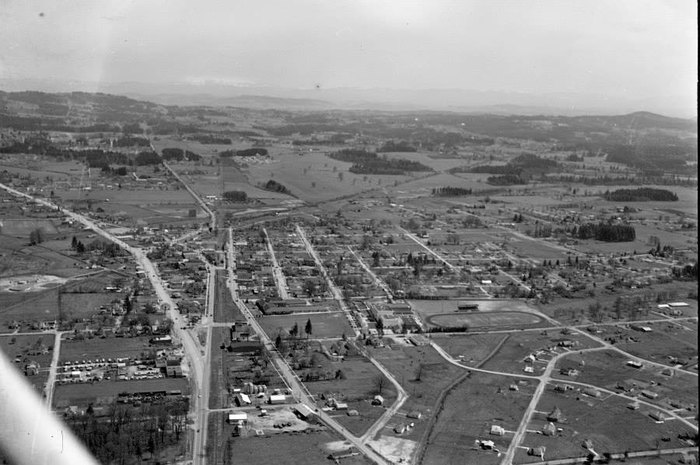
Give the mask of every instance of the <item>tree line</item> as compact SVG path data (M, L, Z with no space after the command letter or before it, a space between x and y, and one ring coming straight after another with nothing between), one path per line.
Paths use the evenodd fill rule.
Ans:
M621 224L613 224L600 222L599 224L591 223L583 224L572 230L572 236L585 240L593 238L597 240L608 242L627 242L634 241L636 237L636 233L633 226Z
M375 153L360 149L346 149L336 152L330 153L328 157L338 160L352 163L349 171L356 174L402 175L406 172L433 171L430 167L424 165L418 162L404 159L389 159L384 156L380 157Z
M432 188L432 195L438 197L450 197L461 196L472 195L472 189L470 188L468 189L459 187L447 186Z
M622 201L626 202L641 201L677 201L678 197L675 193L668 190L644 187L640 188L634 189L619 189L612 192L606 191L603 196L607 201Z
M264 156L268 156L268 150L264 148L248 148L250 149L235 150L227 150L219 153L219 158L230 158L235 156L240 157L256 156L257 155Z

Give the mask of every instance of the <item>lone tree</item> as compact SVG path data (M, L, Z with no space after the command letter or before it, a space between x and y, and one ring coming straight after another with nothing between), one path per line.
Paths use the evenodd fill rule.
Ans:
M290 336L295 337L299 334L299 331L298 324L295 322L294 326L291 328L290 333L289 331Z
M373 385L375 389L375 391L378 395L382 395L383 389L386 385L386 378L381 374L377 374L373 380Z
M308 338L312 333L312 324L309 317L306 323L305 328L304 330L307 337Z
M42 229L41 228L37 228L30 232L30 233L29 237L30 245L36 245L42 243L44 240L44 233Z

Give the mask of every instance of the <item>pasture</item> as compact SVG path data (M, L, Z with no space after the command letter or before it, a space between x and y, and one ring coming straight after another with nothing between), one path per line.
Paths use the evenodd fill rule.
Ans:
M343 334L352 335L353 333L347 318L343 312L327 312L321 313L292 314L263 316L257 320L270 338L274 340L278 334L287 332L297 323L300 337L306 337L304 330L307 320L310 320L312 325L312 333L309 337L313 339L332 338L340 338Z
M532 433L525 434L522 445L526 447L546 446L546 460L584 456L587 452L581 446L584 439L592 441L594 449L600 454L607 453L624 453L625 451L654 450L662 444L662 448L682 447L686 445L677 438L679 434L689 429L677 421L655 422L648 414L650 409L643 406L637 411L628 409L629 400L614 396L610 397L606 395L599 399L583 396L573 391L567 394L557 393L548 386L536 409L536 413L528 426L528 430L540 431L546 423L546 413L551 412L556 406L561 409L564 420L555 425L564 430L553 437ZM539 457L527 457L525 448L516 452L514 463L539 463ZM670 438L668 442L661 442L662 437Z
M437 413L438 417L425 446L422 463L462 463L499 464L501 459L496 452L478 449L474 442L479 439L489 439L494 441L497 448L502 451L506 450L534 391L536 383L531 381L521 381L505 376L490 375L474 372L454 388L447 396L442 410ZM489 436L490 427L495 424L501 426L507 431L505 436ZM509 390L511 383L520 386L518 391Z

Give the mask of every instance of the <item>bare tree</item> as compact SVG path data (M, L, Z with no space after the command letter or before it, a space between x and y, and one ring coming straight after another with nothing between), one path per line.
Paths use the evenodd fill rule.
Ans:
M375 389L375 392L379 395L381 395L384 387L386 386L386 378L381 374L379 374L374 377L373 381L373 385Z

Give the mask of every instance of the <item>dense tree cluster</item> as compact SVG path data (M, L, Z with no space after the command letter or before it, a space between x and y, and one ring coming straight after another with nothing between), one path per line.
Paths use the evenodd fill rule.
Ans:
M151 165L159 165L162 161L161 157L155 152L147 151L149 152L141 152L136 155L134 159L134 163L138 166Z
M259 156L268 156L268 150L264 148L249 148L251 149L233 150L227 150L219 153L220 158L230 158L236 156L240 157Z
M443 186L443 187L432 188L432 195L438 197L450 197L472 195L472 190L470 187L469 189L465 188L449 186Z
M186 419L189 402L185 399L177 400L153 402L139 408L113 403L106 417L97 417L94 413L92 406L89 406L85 414L67 418L66 421L76 435L100 463L131 463L136 459L140 460L146 453L155 454L170 446L177 444L186 432Z
M223 199L230 202L243 202L247 201L248 197L246 191L227 191L223 193Z
M629 189L619 189L612 192L606 191L603 196L608 201L628 202L641 201L678 201L678 196L674 193L664 189L659 189L644 187L645 188Z
M519 175L513 174L505 174L507 175L495 176L491 176L487 178L487 183L493 185L501 186L521 184L528 184L528 179L524 178Z
M673 140L666 143L654 141L647 141L643 140L636 140L634 144L622 144L606 145L601 148L607 155L605 161L624 164L648 172L687 172L687 167L686 161L691 159L697 152L697 142L689 142L677 140Z
M597 240L608 242L625 242L634 241L636 237L636 233L634 227L629 225L604 223L602 222L597 224L593 223L586 223L579 226L572 231L572 235L580 239L589 239L593 238Z
M418 162L404 159L389 159L385 157L380 157L375 153L360 149L346 149L327 155L330 157L337 160L353 163L348 171L358 174L400 175L406 172L428 171L432 171L432 169Z
M291 192L283 185L274 180L270 180L264 185L264 189L274 192L282 193L286 194L291 195Z
M164 148L162 151L162 155L163 159L167 161L172 160L180 161L184 160L191 161L197 161L201 160L201 156L195 153L188 150L183 150L179 148Z

